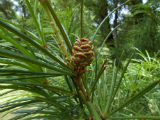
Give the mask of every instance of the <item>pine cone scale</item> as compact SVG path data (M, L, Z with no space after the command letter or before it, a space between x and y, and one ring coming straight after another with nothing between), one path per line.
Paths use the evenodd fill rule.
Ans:
M76 51L83 52L83 50L79 47L75 46L73 47Z

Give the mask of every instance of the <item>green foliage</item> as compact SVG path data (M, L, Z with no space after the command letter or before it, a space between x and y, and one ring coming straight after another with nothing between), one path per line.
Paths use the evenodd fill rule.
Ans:
M159 37L160 39L159 32L159 27L160 23L159 19L160 13L158 9L159 9L159 6L158 1L149 1L145 4L137 4L129 8L131 12L126 15L124 15L124 19L122 19L123 23L122 27L121 25L119 36L117 42L118 40L118 48L117 46L116 52L125 50L126 53L126 57L131 55L132 53L136 53L137 51L133 48L135 47L144 53L146 49L153 58L155 52L156 54L159 50ZM140 56L135 55L135 59L136 58Z
M6 0L2 0L1 2L0 0L0 16L7 19L11 19L16 17L16 15L15 11L17 10L17 6L14 6L14 3L11 1Z
M72 3L63 1L60 5L64 5L66 7L52 9L52 7L49 0L41 0L33 2L34 1L25 0L25 4L32 17L33 26L31 30L27 30L25 25L22 27L16 24L1 18L0 21L0 36L3 40L0 40L0 91L0 96L3 101L0 106L0 112L3 113L0 117L2 118L9 114L14 114L14 117L10 118L10 120L16 120L21 119L28 120L32 119L57 120L69 120L74 119L78 120L91 119L99 120L120 119L159 119L160 112L158 107L160 103L156 101L160 98L157 94L159 91L158 83L160 82L159 77L159 63L158 52L154 57L150 57L149 52L146 51L147 56L143 54L143 52L139 51L139 55L145 59L132 59L133 55L131 55L124 63L118 62L117 68L115 59L113 67L107 63L107 59L103 60L103 54L101 55L104 43L108 38L119 26L109 33L103 41L100 48L98 50L95 43L95 47L94 54L95 52L94 61L84 69L82 76L77 76L77 71L72 67L75 67L69 59L71 56L72 47L75 41L75 37L84 36L89 36L93 42L97 34L101 27L113 12L124 5L129 3L131 0L127 1L113 11L107 16L103 20L96 29L92 30L92 32L87 32L84 25L87 21L83 19L79 19L78 11L81 11L81 17L85 9L82 3L74 3L82 9L73 6L74 2ZM80 77L81 86L83 89L80 88L77 82ZM119 61L123 60L124 52L120 57ZM47 18L53 21L47 21ZM47 13L47 17L46 16L45 11ZM86 32L89 35L85 35Z

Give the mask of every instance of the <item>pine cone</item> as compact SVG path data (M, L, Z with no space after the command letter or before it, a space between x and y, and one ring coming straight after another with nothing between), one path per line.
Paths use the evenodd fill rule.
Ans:
M72 59L73 63L78 66L84 66L82 67L87 66L89 66L91 62L92 62L94 57L94 53L93 51L94 47L92 43L92 41L89 41L91 40L84 38L80 38L82 39L76 39L76 41L72 50L73 54Z

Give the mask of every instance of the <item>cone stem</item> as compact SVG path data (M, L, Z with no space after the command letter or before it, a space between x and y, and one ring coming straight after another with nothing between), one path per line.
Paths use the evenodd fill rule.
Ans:
M79 77L73 77L74 81L77 85L79 89L80 90L81 90L87 100L88 98L88 96L85 91L81 81L81 76L77 76Z

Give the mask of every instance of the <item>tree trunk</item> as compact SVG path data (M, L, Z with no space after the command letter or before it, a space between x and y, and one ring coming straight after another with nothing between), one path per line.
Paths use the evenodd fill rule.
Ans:
M118 9L115 13L114 26L113 25L114 29L117 25L118 15ZM117 28L114 32L114 44L116 48L117 46ZM114 0L115 8L117 8L117 0Z

